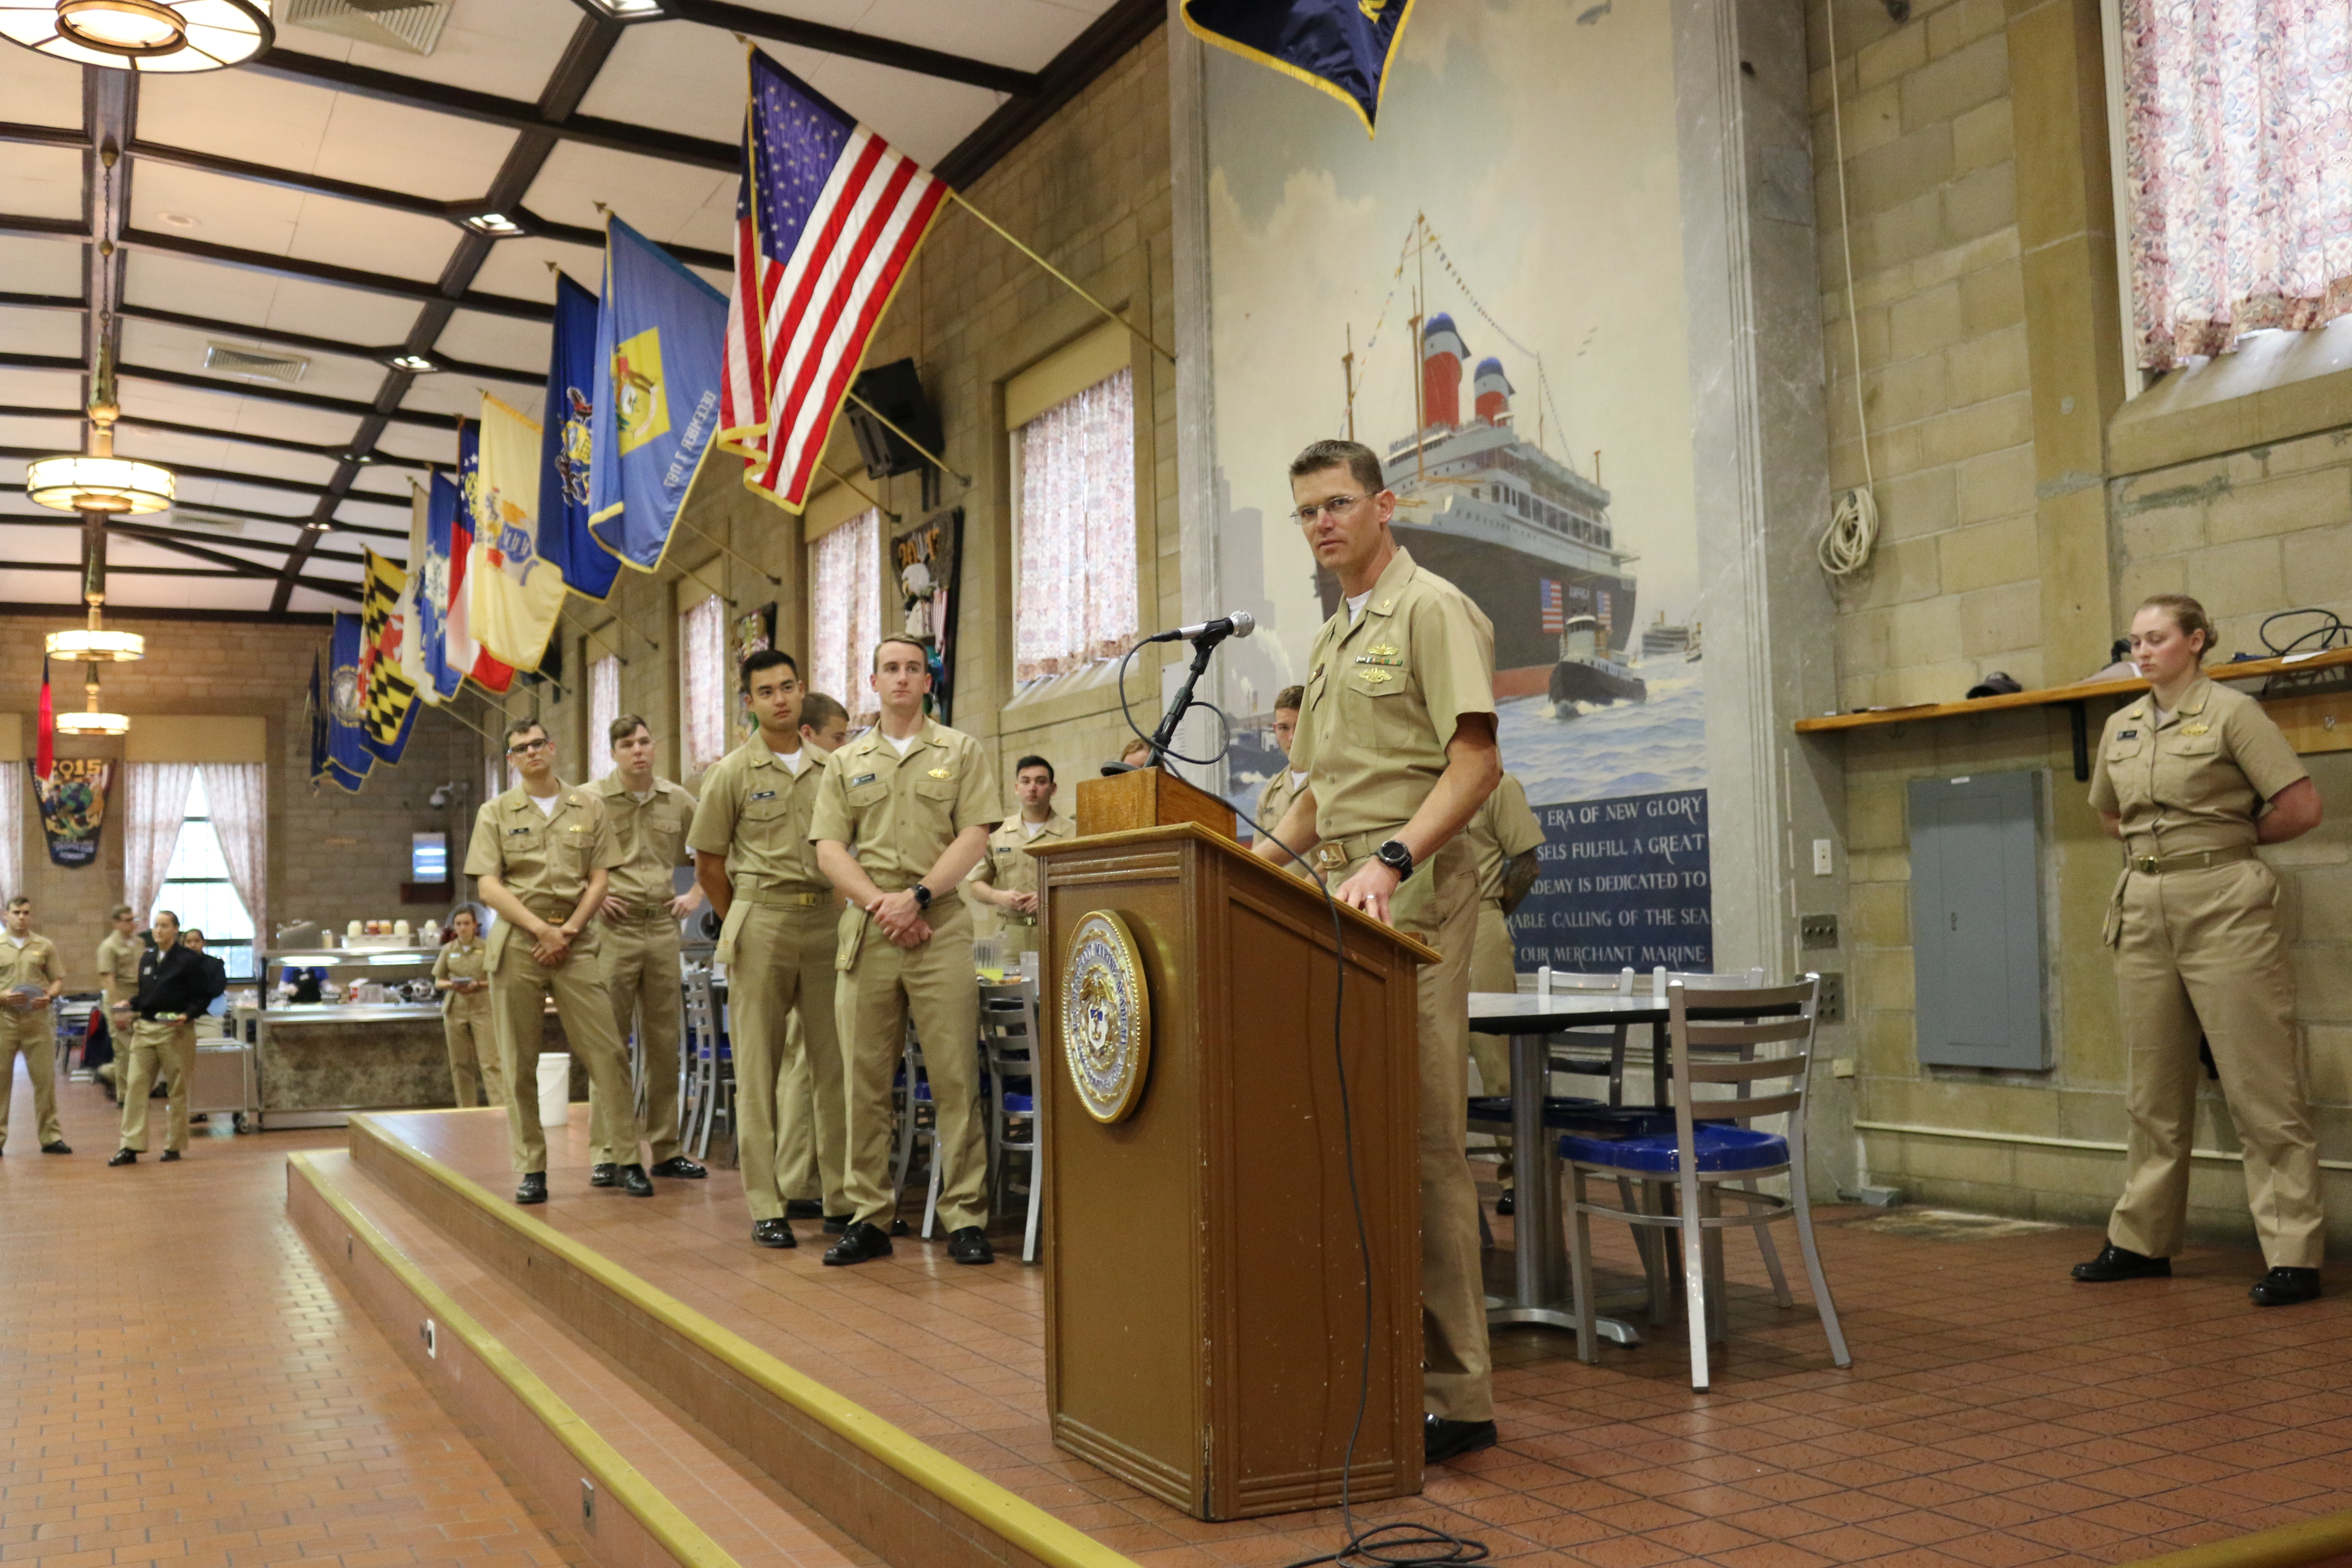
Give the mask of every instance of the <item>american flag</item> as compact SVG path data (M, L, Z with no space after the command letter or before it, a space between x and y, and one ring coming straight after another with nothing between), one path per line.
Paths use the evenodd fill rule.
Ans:
M1539 579L1539 597L1541 615L1541 629L1547 633L1559 634L1564 630L1565 617L1559 581L1551 579Z
M721 444L749 459L744 481L793 510L801 510L824 445L876 324L949 191L936 177L772 61L754 52L744 140L744 174L739 188L736 282L730 308L721 408Z

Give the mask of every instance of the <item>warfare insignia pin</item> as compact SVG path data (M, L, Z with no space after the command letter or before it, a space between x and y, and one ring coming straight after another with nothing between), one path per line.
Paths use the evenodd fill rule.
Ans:
M2183 726L2181 732L2184 736L2200 736L2209 732L2210 726L2204 723L2199 723Z
M1366 684L1376 686L1384 684L1393 679L1393 676L1388 669L1381 668L1372 668L1360 671L1361 678Z
M951 770L945 768L936 768L929 771L929 776L934 779L944 780L953 777Z
M1376 658L1394 658L1400 656L1401 650L1392 646L1381 644L1372 646L1367 650L1369 655Z

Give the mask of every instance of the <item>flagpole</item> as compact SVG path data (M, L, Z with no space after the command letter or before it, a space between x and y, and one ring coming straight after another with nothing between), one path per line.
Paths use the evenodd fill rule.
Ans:
M1110 320L1124 327L1171 363L1175 362L1175 355L1161 345L1144 330L1125 320L1027 246L971 205L959 193L950 187L946 193L948 196Z
M596 605L609 613L616 623L635 635L654 651L659 651L661 644L625 618L608 600L596 600L573 590L573 598L580 602ZM589 636L601 635L605 628L590 628L583 626L583 631ZM612 650L619 658L619 648L616 642Z
M853 387L846 395L847 399L858 405L941 471L954 478L968 489L973 484L970 478L958 471L942 458L927 448L856 392ZM827 473L835 473L828 466Z
M740 603L726 593L722 584L712 584L709 580L701 576L698 568L686 568L683 575L694 578L703 585L711 587L714 595L731 608L740 608Z
M724 553L735 559L780 589L783 584L782 579L744 556L726 543L687 521L682 510L676 521L677 525L683 528L711 543Z
M887 507L870 491L858 485L847 476L833 468L820 458L817 466L836 481L869 502L878 512L887 517L895 524L903 521L900 514ZM970 489L970 480L957 474L961 482Z

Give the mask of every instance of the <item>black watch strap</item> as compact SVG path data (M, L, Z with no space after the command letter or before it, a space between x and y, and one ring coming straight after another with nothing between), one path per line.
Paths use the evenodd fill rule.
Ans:
M1410 850L1399 840L1390 839L1380 845L1375 851L1375 857L1382 863L1397 872L1400 881L1410 878L1414 868L1415 863Z
M915 883L911 889L919 908L928 909L931 904L933 896L930 889L921 882Z

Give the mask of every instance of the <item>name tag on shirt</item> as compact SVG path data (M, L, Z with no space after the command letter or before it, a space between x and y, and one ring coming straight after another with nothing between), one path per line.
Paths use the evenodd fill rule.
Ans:
M509 827L508 836L511 837L518 836L529 836L533 830L526 826Z
M2122 741L2137 738L2140 732L2137 728L2117 732L2116 739Z
M874 781L878 775L874 773L867 773L855 777L850 780L847 787L855 788Z
M751 800L762 800L775 798L778 793L771 789L753 793L748 797Z

